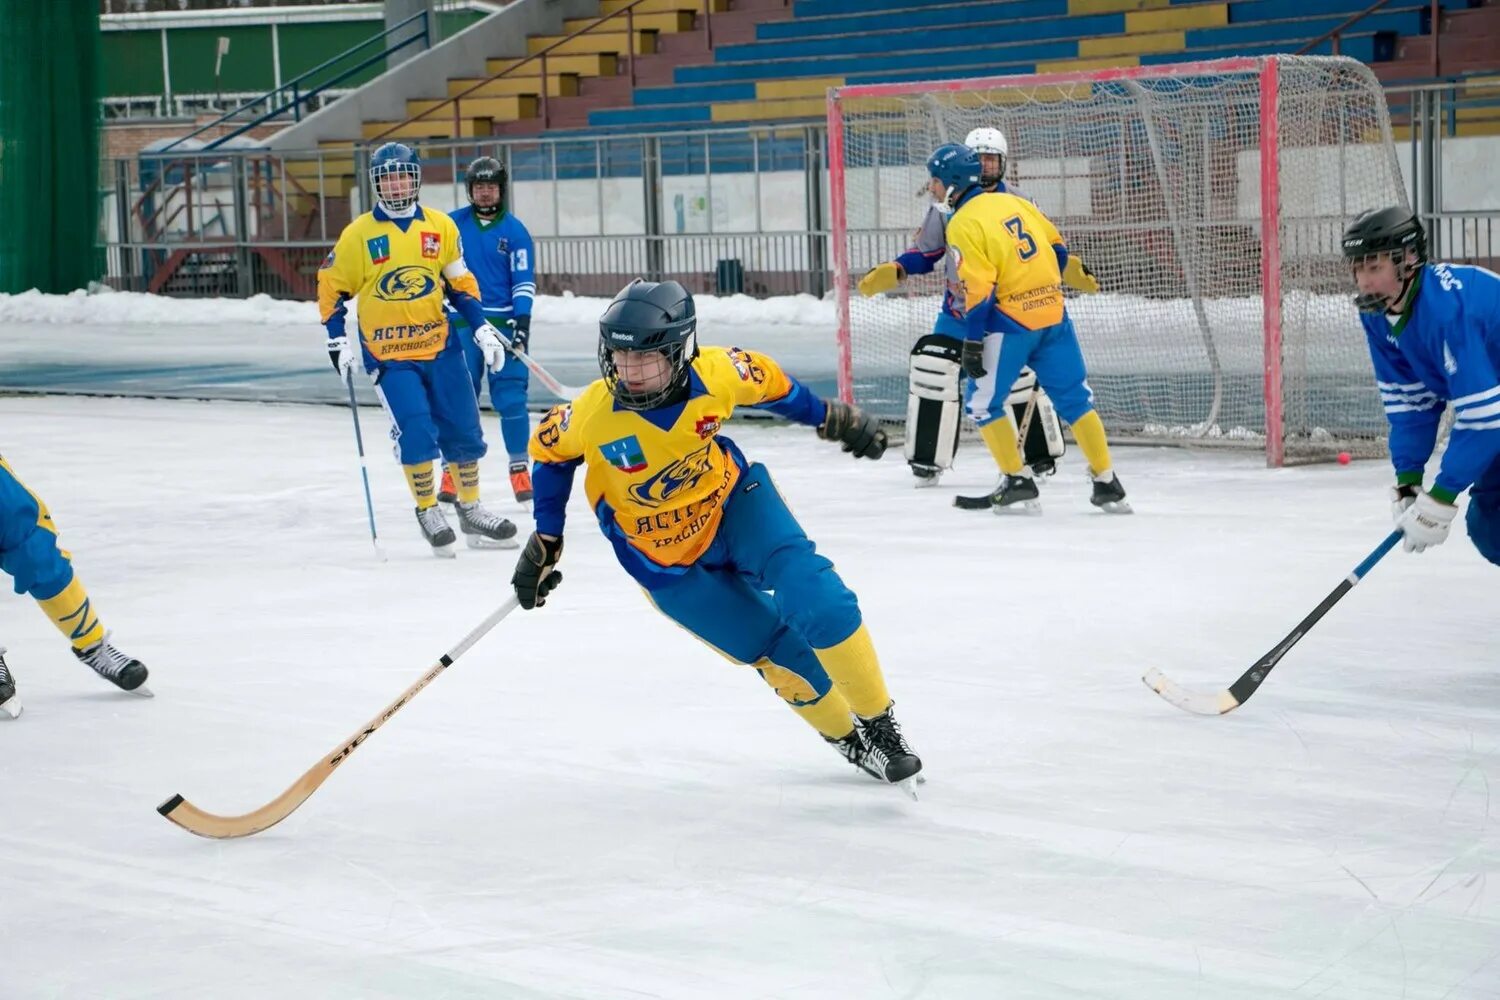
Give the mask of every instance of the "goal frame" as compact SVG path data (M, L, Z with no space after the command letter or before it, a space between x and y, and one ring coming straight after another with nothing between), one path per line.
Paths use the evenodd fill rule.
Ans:
M1260 255L1266 464L1271 468L1285 465L1285 426L1283 393L1280 160L1279 139L1279 89L1281 56L1270 55L1107 69L844 86L828 89L826 112L829 174L830 232L836 296L839 398L853 403L853 351L850 312L850 285L844 142L844 101L856 99L907 96L1020 86L1030 87L1147 79L1214 73L1258 74L1259 82L1261 246Z

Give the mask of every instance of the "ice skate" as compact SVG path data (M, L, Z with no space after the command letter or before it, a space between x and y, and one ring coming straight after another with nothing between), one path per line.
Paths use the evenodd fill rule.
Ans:
M112 646L107 633L103 640L84 650L75 649L74 654L80 661L122 690L146 697L152 697L152 692L144 686L148 676L148 670L140 661Z
M920 489L938 486L943 470L930 466L912 463L910 467L915 478L914 487Z
M519 544L516 538L517 528L512 522L487 510L477 502L466 504L461 502L456 505L461 530L469 547L478 549L491 548L517 548Z
M1133 509L1126 499L1126 493L1116 474L1111 470L1102 477L1091 475L1092 487L1091 503L1105 512L1115 514L1133 514Z
M915 785L922 767L922 762L907 743L893 715L893 706L888 706L886 710L877 716L859 719L859 727L867 747L867 753L860 766L883 777L885 781L899 786L915 800Z
M17 692L14 680L4 659L5 648L0 646L0 719L10 718L15 719L21 714L22 708Z
M443 558L455 558L456 536L438 504L424 509L419 507L415 511L415 515L425 540L431 545L434 555Z

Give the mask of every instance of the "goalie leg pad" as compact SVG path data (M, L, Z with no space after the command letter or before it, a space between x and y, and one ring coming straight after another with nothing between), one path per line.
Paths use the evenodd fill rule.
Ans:
M960 388L961 372L961 343L954 338L929 333L919 339L911 352L909 366L909 396L903 457L915 468L935 472L950 468L956 451L962 416Z
M1021 449L1024 462L1038 475L1051 475L1055 470L1056 462L1065 452L1066 447L1059 418L1052 400L1038 384L1035 373L1026 367L1014 384L1007 401L1019 432L1022 436ZM1027 416L1028 407L1030 411L1029 423ZM1035 392L1035 405L1031 402Z

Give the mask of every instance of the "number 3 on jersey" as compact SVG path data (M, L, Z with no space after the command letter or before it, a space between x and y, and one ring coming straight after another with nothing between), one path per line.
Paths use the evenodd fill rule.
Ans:
M1018 214L1006 220L1003 225L1016 242L1019 256L1022 261L1029 261L1037 253L1037 244L1033 237L1025 230L1022 219Z

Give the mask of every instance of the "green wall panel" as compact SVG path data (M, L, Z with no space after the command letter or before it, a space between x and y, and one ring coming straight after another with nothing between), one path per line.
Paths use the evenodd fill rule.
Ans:
M157 96L163 93L161 35L158 30L112 31L102 33L102 87L105 96Z
M274 86L270 26L251 26L247 27L202 28L168 30L168 42L172 91L178 94L198 93L268 91ZM221 80L216 84L214 71L217 51L217 39L221 36L231 39L230 49L223 59Z

